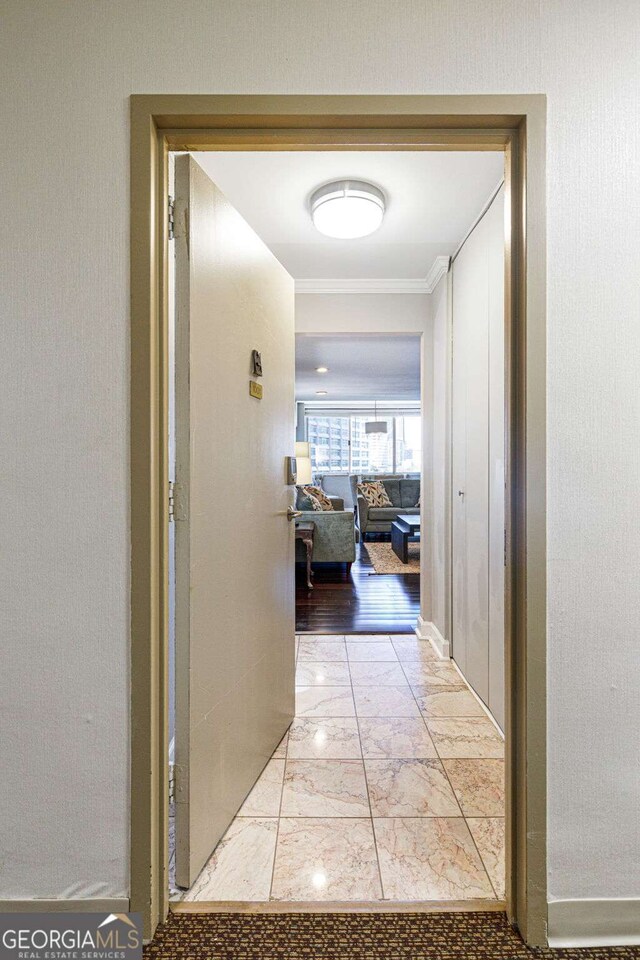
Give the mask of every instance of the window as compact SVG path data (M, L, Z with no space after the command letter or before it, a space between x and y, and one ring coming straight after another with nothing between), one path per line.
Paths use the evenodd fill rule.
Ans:
M310 445L310 451L313 471L318 473L339 472L349 472L349 418L319 417L309 416L307 420L307 438Z
M378 416L376 419L387 422L387 432L366 434L365 424L373 419L372 414L365 417L351 417L352 435L352 464L354 473L390 473L395 472L393 458L393 418Z
M395 418L395 472L404 473L420 472L421 468L422 441L421 418L416 416L403 416Z
M372 414L335 417L307 415L307 438L309 442L313 473L331 473L373 474L382 473L415 473L421 471L421 419L418 415L386 416L378 415L377 419L387 421L387 433L366 433L365 424L373 419Z

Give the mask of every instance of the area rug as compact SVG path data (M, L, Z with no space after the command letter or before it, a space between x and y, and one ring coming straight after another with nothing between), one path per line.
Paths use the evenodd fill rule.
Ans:
M144 951L146 960L283 960L526 960L560 958L567 960L637 960L640 950L634 947L553 950L549 949L529 949L508 923L503 913L460 913L391 914L172 914L158 930L153 941Z
M408 550L409 561L406 565L395 555L390 542L383 542L375 543L367 542L364 546L373 566L374 571L368 571L370 575L409 574L420 574L420 542L409 543Z

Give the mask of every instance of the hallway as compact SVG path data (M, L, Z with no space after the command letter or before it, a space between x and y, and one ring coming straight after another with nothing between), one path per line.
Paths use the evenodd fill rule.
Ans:
M290 729L191 890L175 898L190 901L376 901L501 900L504 896L504 830L503 739L453 664L439 660L431 645L411 635L301 635L297 642L297 714Z

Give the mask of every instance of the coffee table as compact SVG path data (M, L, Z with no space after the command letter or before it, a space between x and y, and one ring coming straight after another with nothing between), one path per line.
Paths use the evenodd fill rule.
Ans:
M401 514L392 522L391 529L391 543L393 551L404 564L408 564L408 545L411 538L420 536L420 515L407 515Z

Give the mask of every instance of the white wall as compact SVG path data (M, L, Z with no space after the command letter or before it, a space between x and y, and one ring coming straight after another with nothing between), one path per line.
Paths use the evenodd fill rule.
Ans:
M296 333L422 333L429 327L430 299L427 294L369 293L312 294L308 293L296 293ZM431 264L424 266L426 272Z
M447 611L448 596L446 588L447 512L447 443L448 366L450 362L447 288L449 277L445 274L438 283L431 297L432 329L432 365L425 383L425 390L430 392L431 420L431 447L425 447L430 453L432 519L430 541L429 564L421 570L421 618L428 623L433 623L442 638L450 643L449 615ZM430 428L426 423L425 430Z
M640 349L638 126L640 8L634 0L486 0L407 0L396 10L385 0L326 0L322 5L282 0L145 0L4 2L0 60L3 97L1 170L7 209L2 276L3 551L1 632L7 650L2 677L4 787L2 896L119 895L127 890L128 794L128 97L131 92L246 93L546 93L548 98L548 426L549 890L552 898L637 896L640 888L638 837L638 633L640 594L634 574L640 549L640 470L638 364Z

